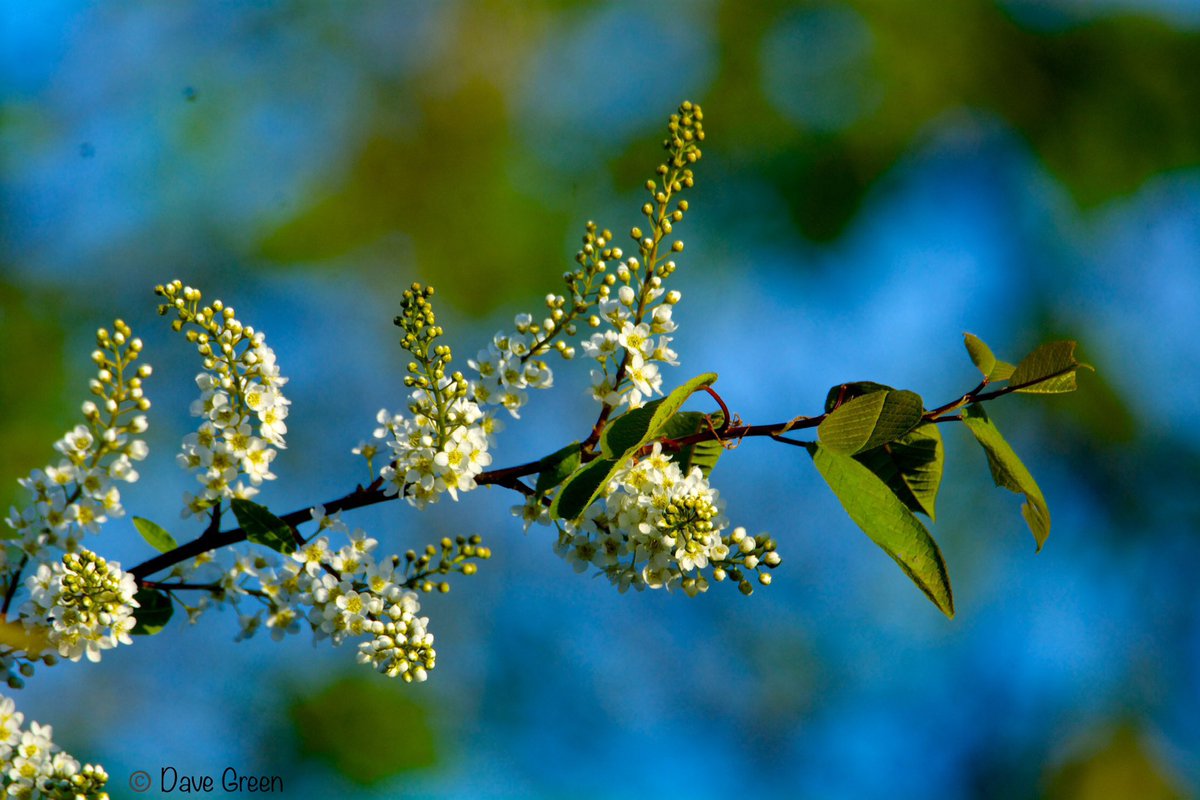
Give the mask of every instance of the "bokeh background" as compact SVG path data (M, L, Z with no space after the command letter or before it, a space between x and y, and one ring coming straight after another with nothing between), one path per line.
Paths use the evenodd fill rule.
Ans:
M1048 337L1074 337L1096 370L1073 397L1004 399L991 412L1046 490L1055 530L1038 556L1011 494L992 488L983 456L961 430L947 429L948 467L936 526L955 585L959 617L948 622L844 516L801 450L753 440L725 457L713 476L734 523L775 534L785 559L772 586L746 599L722 585L698 599L655 593L625 596L561 563L544 528L523 535L502 490L480 491L421 515L393 503L351 517L398 551L453 533L481 533L496 555L477 575L425 604L438 645L439 665L426 685L398 687L354 664L352 648L258 638L234 646L237 619L225 611L109 653L100 665L68 664L41 672L17 698L27 717L53 724L61 745L108 768L118 798L132 769L280 774L288 797L583 797L696 796L1078 798L1183 798L1200 788L1200 440L1195 415L1200 402L1200 4L1192 0L1010 0L791 2L86 3L45 1L0 6L0 461L5 505L16 497L16 477L45 462L85 396L94 329L120 315L145 339L154 377L150 460L127 505L189 537L195 526L175 520L187 477L173 464L199 364L155 314L152 285L177 277L235 305L241 319L266 331L290 380L291 436L263 499L279 512L339 495L366 475L349 449L372 430L375 410L400 405L403 358L391 323L402 289L415 278L437 285L447 334L462 358L560 282L588 218L623 234L637 219L641 185L656 162L665 118L684 97L704 103L708 136L674 286L683 292L674 383L712 369L731 408L753 423L816 412L830 384L865 378L914 389L940 404L976 382L960 338L969 329L1012 360ZM539 394L502 438L498 464L534 458L587 431L592 412L583 365L558 370L557 391ZM151 553L124 519L93 543L129 565Z

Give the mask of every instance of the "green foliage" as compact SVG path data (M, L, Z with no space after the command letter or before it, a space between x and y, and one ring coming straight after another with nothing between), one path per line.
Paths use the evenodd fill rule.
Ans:
M575 520L602 493L610 478L630 457L626 455L617 460L601 458L592 461L572 474L563 485L550 506L550 513L553 517L566 520Z
M436 765L439 756L427 706L421 700L422 696L370 676L339 677L313 694L296 698L288 710L298 744L296 763L317 759L325 762L350 781L360 786L371 786L403 773Z
M705 477L709 476L725 449L721 442L714 440L709 440L684 446L668 453L671 459L678 463L682 472L687 475L693 466L699 467ZM661 435L672 440L682 439L698 433L718 428L722 423L724 416L720 411L710 415L695 412L679 412L668 421L661 430Z
M1076 342L1068 340L1045 343L1027 356L1018 364L1008 380L1014 391L1029 393L1057 393L1070 392L1076 390L1076 372L1079 367L1091 369L1090 365L1082 364L1075 359L1074 354Z
M985 451L995 485L1025 496L1026 500L1021 509L1024 518L1035 538L1039 552L1047 539L1050 529L1050 514L1041 491L1030 473L991 421L982 406L973 403L964 410L963 422Z
M131 631L131 635L153 635L159 633L165 626L172 616L173 612L173 604L169 595L165 592L153 589L141 589L136 593L134 598L140 606L133 611L137 623Z
M868 468L853 458L818 445L810 449L814 464L854 522L878 545L887 553L943 613L952 618L954 614L953 600L948 574L941 552L933 538L909 508L897 498L890 487Z
M544 494L560 484L570 476L580 466L581 460L580 443L575 441L558 451L541 459L539 463L539 471L535 489L540 494Z
M923 405L920 396L910 391L884 388L846 401L832 411L818 427L818 437L822 446L832 452L849 455L872 449L903 436L919 424L923 413Z
M231 501L232 509L248 540L286 555L295 551L296 546L291 527L273 514L265 507L248 500L236 498Z
M147 519L135 516L131 519L136 529L146 542L159 552L169 552L179 546L173 536L159 525Z
M601 437L601 452L607 458L613 459L647 445L664 436L664 430L668 422L679 410L689 397L697 391L714 383L717 379L716 373L704 373L690 380L664 397L625 414L611 422Z
M944 468L944 448L939 426L934 423L925 423L891 442L859 454L854 457L885 483L897 497L912 511L926 514L931 520L935 519L935 504Z
M1015 368L1012 364L997 359L987 344L977 337L969 333L964 333L964 340L966 348L973 362L987 380L991 382L1007 380Z

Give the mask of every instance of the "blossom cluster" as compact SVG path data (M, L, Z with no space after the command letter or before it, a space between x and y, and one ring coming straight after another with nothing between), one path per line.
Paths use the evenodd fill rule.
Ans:
M311 511L319 530L314 537L284 560L244 555L220 578L220 595L241 608L242 599L251 598L263 606L250 613L239 612L242 630L238 638L248 638L265 626L275 640L299 631L305 623L317 641L328 639L337 646L350 637L359 638L357 660L390 677L400 677L406 681L423 681L437 662L427 617L420 617L418 592L449 591L449 583L433 578L453 572L471 575L477 570L473 560L490 558L490 551L480 545L478 537L442 540L440 549L431 545L421 557L411 550L405 557L391 556L378 559L373 555L378 542L359 529L351 531L338 514L327 516L320 506ZM346 537L347 543L336 550L331 547L331 536Z
M27 729L23 729L24 714L15 710L13 699L0 695L0 786L6 797L42 800L108 800L109 795L103 790L109 778L102 767L90 764L82 765L67 753L61 751L52 741L53 733L51 726L32 722Z
M177 459L181 466L192 471L203 489L184 495L184 515L200 516L226 499L255 497L262 482L276 478L270 469L278 449L285 448L286 419L290 402L280 391L288 379L281 376L273 350L265 344L264 334L237 321L234 309L217 300L201 308L202 292L177 281L154 288L167 302L158 307L159 314L176 313L173 328L184 331L202 357L204 370L195 377L201 395L191 404L190 413L202 421L196 432L186 436Z
M690 596L706 591L709 585L705 570L717 582L732 578L747 595L753 590L745 572L761 569L757 577L763 585L770 583L769 570L782 562L768 536L750 537L740 526L727 535L721 533L729 523L721 513L723 505L718 492L711 487L698 466L686 473L655 444L647 455L613 475L602 502L593 503L577 523L561 523L556 550L579 572L595 566L623 591L633 586L636 590L679 587Z
M117 482L135 483L139 476L133 464L148 455L148 446L139 436L146 431L149 401L144 395L143 380L152 374L149 364L134 366L144 346L123 321L117 320L111 333L104 328L97 331L97 348L91 356L99 371L89 386L94 399L82 404L84 423L75 426L53 445L60 457L57 463L33 471L19 482L29 496L23 509L12 508L5 523L16 532L16 546L26 557L40 562L47 550L75 550L86 533L96 533L107 520L125 515Z
M135 599L137 588L133 576L122 571L118 562L109 562L92 552L82 548L75 552L66 552L60 562L40 565L36 574L26 579L29 599L20 612L27 627L43 632L49 645L62 657L78 662L85 654L89 661L99 662L103 650L131 642L129 635L136 623L132 610L140 605Z
M402 312L394 321L403 330L402 345L412 356L405 382L411 390L406 414L379 410L373 444L362 444L354 451L369 458L386 447L391 459L379 471L386 494L403 497L418 509L436 501L444 492L457 499L458 492L476 489L476 477L493 462L489 450L501 425L471 397L471 384L459 371L446 375L446 366L453 360L450 347L434 343L442 334L430 301L433 288L414 284L402 294Z
M82 404L83 423L75 426L53 445L60 459L18 480L28 497L22 508L12 508L5 521L14 533L0 550L0 589L5 599L0 615L7 612L28 567L36 570L45 587L66 574L66 565L92 555L80 547L85 535L97 533L108 520L125 514L118 483L133 483L139 476L134 464L148 456L148 447L140 435L146 432L149 403L142 382L152 374L149 364L136 364L143 346L123 321L117 320L111 329L98 330L92 360L99 370L88 386L93 398ZM53 649L75 660L85 653L94 661L101 651L123 640L127 611L124 602L114 600L105 618L80 616L81 609L68 610L67 605L25 603L16 620L25 627L25 636L0 644L0 666L10 686L19 687L32 672L34 661L54 662ZM84 602L80 593L67 591L67 603ZM44 591L37 596L45 602L50 597ZM33 589L32 577L26 585Z

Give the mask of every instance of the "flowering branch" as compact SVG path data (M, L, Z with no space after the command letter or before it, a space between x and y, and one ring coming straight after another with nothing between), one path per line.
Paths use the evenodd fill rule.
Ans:
M276 451L286 448L287 382L263 333L238 320L233 308L177 281L155 287L160 311L197 351L201 366L191 413L198 421L175 458L196 482L182 497L182 516L206 519L201 535L181 544L159 524L134 516L133 525L158 554L127 570L83 546L84 539L124 512L114 482L138 479L132 464L145 458L147 365L135 365L143 346L122 321L97 333L96 376L80 423L54 445L62 459L21 479L28 501L5 519L13 532L0 548L0 664L11 688L20 688L38 664L100 659L104 651L162 630L178 606L195 622L213 604L236 610L242 640L266 629L277 640L308 627L316 640L355 641L357 661L389 677L424 682L437 658L421 596L451 590L450 575L472 576L492 552L477 536L455 535L400 554L377 552L379 541L341 519L347 511L399 499L417 509L486 486L501 486L522 496L512 512L526 524L553 527L553 547L577 573L594 569L622 590L675 589L694 597L725 581L749 596L783 561L773 537L732 526L710 477L720 458L746 438L761 437L805 450L853 520L948 617L955 611L943 554L917 514L932 518L943 469L942 423L961 422L983 448L996 484L1024 496L1022 514L1040 548L1049 533L1050 514L1038 485L983 410L983 404L1012 393L1053 394L1075 389L1075 342L1049 342L1014 364L999 360L981 340L966 333L965 348L983 378L974 389L930 410L917 393L869 382L844 383L830 389L821 414L750 425L732 413L708 372L664 392L662 367L679 365L671 343L680 291L666 289L684 242L667 240L684 219L704 136L701 107L685 101L667 123L666 157L646 184L651 199L640 208L649 229L630 228L637 255L626 256L608 231L589 221L564 293L546 295L544 318L522 312L467 362L467 373L449 368L455 357L434 312L434 288L415 283L404 291L396 324L409 359L401 410L380 409L372 436L352 450L365 459L372 479L338 498L278 515L254 500L270 480ZM554 387L551 353L566 361L580 354L592 361L589 392L600 407L586 435L535 461L492 469L502 411L518 418L532 391ZM0 786L10 794L104 798L104 771L52 753L48 727L22 733L9 699L0 697ZM704 391L720 411L682 411L687 400ZM798 430L816 430L812 442L789 437Z

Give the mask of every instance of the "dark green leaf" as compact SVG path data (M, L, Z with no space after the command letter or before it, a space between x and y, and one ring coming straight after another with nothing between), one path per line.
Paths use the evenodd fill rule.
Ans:
M249 541L269 548L284 554L295 552L296 544L291 527L273 514L266 507L244 499L236 498L231 501L232 509L241 527L246 534Z
M850 455L874 448L903 436L919 424L923 413L922 401L919 395L906 390L879 390L847 401L830 413L818 426L818 437L821 444L833 452Z
M988 417L983 407L977 404L971 404L963 412L963 422L983 448L987 456L993 479L996 485L1025 496L1026 501L1022 506L1022 515L1034 536L1039 552L1050 532L1050 514L1041 491L1030 473Z
M724 447L719 441L711 440L685 446L668 454L672 460L678 463L682 472L687 475L693 466L699 467L705 476L709 476L724 451ZM670 419L660 430L662 436L672 439L678 439L709 430L710 423L714 429L722 425L723 415L720 411L710 415L712 422L706 421L706 415L698 412L680 412Z
M893 387L869 381L860 381L836 385L829 390L825 402L824 410L827 414L834 409L840 399L843 403L854 398L879 391L892 390Z
M926 514L931 520L935 518L935 504L944 466L944 453L942 437L937 423L925 423L896 440L877 448L858 454L855 458L880 478L909 509Z
M140 605L133 611L136 623L131 631L131 635L153 635L159 633L165 626L173 614L173 604L169 595L163 591L151 589L141 589L135 595L134 599Z
M147 543L160 552L168 552L177 548L177 542L170 533L155 523L147 519L139 517L132 517L134 526Z
M658 407L665 398L644 405L637 409L631 410L612 420L604 430L600 440L601 453L605 458L616 459L633 449L640 447L650 430L653 419Z
M689 397L701 388L711 385L717 378L716 373L705 373L692 379L663 398L626 413L611 422L601 437L601 451L604 458L614 459L633 451L663 436L662 429L679 410Z
M1058 393L1074 391L1076 387L1076 370L1082 366L1074 357L1076 342L1068 340L1046 343L1037 348L1020 362L1008 379L1009 385L1019 392L1036 393Z
M946 567L941 552L933 538L909 508L897 498L890 488L866 467L851 457L833 452L824 447L818 446L811 450L814 463L853 521L878 545L887 553L944 614L952 618L954 614L953 599Z
M580 446L578 441L572 443L539 461L540 467L535 489L539 493L544 493L557 486L573 473L580 466Z
M552 502L550 512L552 517L567 520L573 520L579 517L603 491L613 473L625 463L628 457L617 460L598 458L578 470L567 479Z

